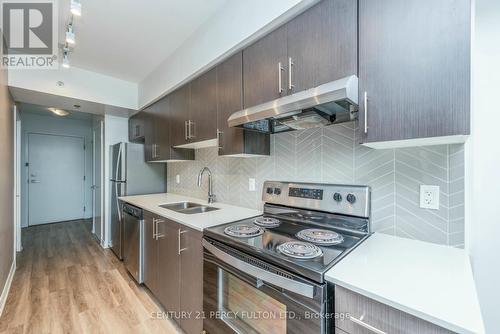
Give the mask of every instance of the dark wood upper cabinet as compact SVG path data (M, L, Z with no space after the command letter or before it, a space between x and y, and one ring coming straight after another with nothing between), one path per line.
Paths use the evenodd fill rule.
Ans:
M360 122L361 140L365 143L431 137L469 134L470 130L470 24L471 5L469 0L410 0L406 1L390 0L359 0L359 64ZM367 106L364 97L366 91Z
M287 80L285 70L287 63L287 44L286 25L272 32L245 49L243 51L243 88L244 94L243 103L245 108L254 106L280 97L286 95Z
M232 113L243 109L242 94L242 80L243 76L242 69L242 52L239 52L217 66L217 122L219 150L219 155L230 155L247 154L270 155L270 139L268 134L246 131L240 128L228 127L227 120Z
M154 137L154 116L151 107L148 107L141 111L144 127L144 141L145 161L153 161L153 147L155 138Z
M216 116L217 110L216 70L215 68L207 72L190 82L191 96L190 94L189 120L191 121L190 125L189 142L196 142L217 138L217 120Z
M287 39L288 61L286 65L287 70L288 94L304 90L357 73L357 0L323 0L288 23L286 27Z
M181 87L170 94L170 117L171 121L170 124L171 142L172 146L182 145L188 143L188 134L187 123L189 119L189 111L190 105L189 101L190 97L190 85L188 84Z
M129 118L129 141L135 143L143 143L145 139L144 136L145 136L144 121L143 113L139 112L139 113L135 114Z

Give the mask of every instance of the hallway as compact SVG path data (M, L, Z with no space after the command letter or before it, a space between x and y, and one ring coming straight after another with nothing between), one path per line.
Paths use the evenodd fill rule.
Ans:
M23 229L23 241L24 249L17 257L17 268L9 295L0 323L0 333L162 333L177 333L175 327L167 320L153 319L152 314L161 310L145 288L137 286L127 273L123 265L110 250L101 248L92 238L90 221L72 221L31 227Z

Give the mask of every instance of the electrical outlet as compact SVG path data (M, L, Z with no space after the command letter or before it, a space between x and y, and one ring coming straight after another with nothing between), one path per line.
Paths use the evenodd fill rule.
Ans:
M176 176L176 183L179 184L180 184L180 176L178 173Z
M249 191L256 191L256 187L255 178L249 178L248 181L249 182L248 185Z
M440 188L439 186L429 185L420 185L420 208L432 209L439 210L439 204Z

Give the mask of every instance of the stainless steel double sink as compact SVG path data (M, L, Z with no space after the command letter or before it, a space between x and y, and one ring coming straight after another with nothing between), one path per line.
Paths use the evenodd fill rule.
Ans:
M220 209L215 207L210 206L206 206L201 204L190 202L180 202L176 203L158 205L162 208L185 214L192 214L203 213L218 210Z

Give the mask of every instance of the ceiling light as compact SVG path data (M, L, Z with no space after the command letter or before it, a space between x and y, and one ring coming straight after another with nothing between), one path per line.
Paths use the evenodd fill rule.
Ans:
M68 51L63 51L63 57L62 66L65 68L70 68L69 55Z
M79 0L71 0L71 4L70 9L71 13L76 16L81 16L81 1Z
M69 44L75 44L75 35L73 30L73 26L74 25L70 24L67 26L66 35L66 42Z
M69 115L69 112L65 110L56 108L49 108L47 109L56 115L59 116L65 116Z

